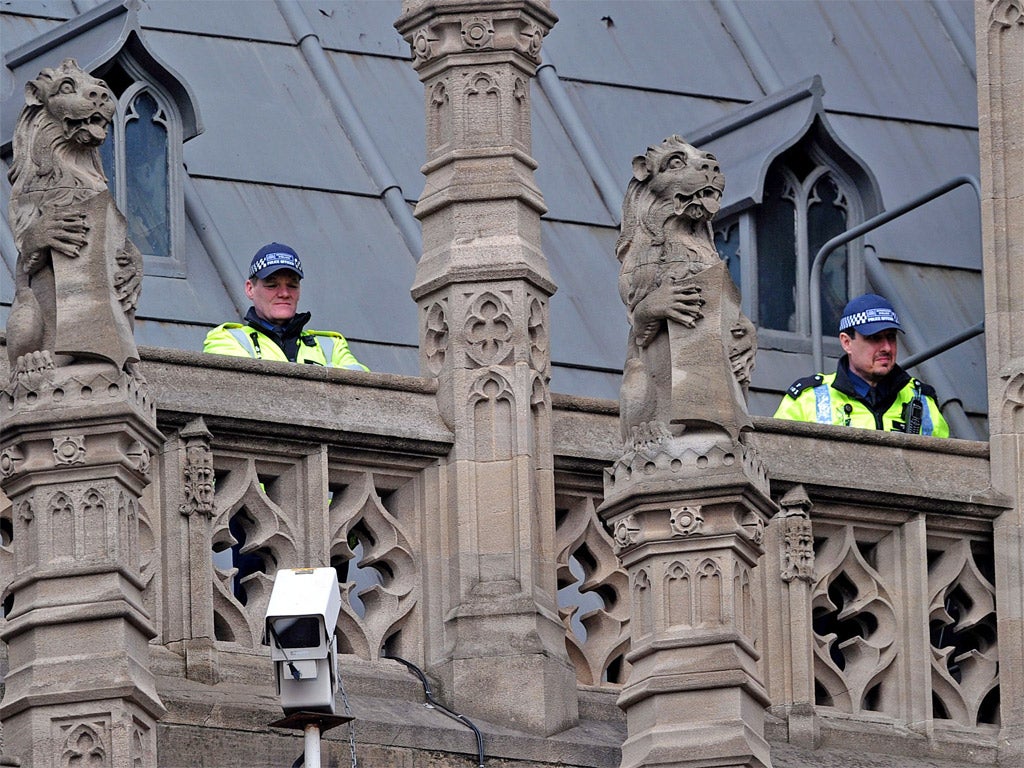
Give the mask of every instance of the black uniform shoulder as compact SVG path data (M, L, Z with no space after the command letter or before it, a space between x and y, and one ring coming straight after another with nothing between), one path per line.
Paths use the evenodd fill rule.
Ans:
M929 397L937 401L937 393L934 387L918 379L914 379L913 382L915 386L920 387L921 392L924 396Z
M797 380L788 388L787 392L789 396L795 399L799 397L804 390L818 386L823 383L824 379L823 375L819 373L814 375L802 378Z

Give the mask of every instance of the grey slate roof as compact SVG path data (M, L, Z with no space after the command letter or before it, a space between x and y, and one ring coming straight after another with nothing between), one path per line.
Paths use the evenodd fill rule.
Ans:
M559 289L551 301L553 388L558 392L616 398L628 327L617 293L614 248L619 210L634 154L674 133L689 136L819 76L825 117L836 138L871 170L885 208L892 208L960 174L979 175L972 3L968 0L781 2L723 0L716 2L552 0L559 19L541 51L561 93L533 83L533 154L540 164L535 176L549 209L542 228L543 246ZM304 282L303 307L313 312L315 327L342 330L360 359L375 370L418 375L416 307L409 295L417 258L381 199L383 190L333 107L340 86L410 208L422 190L424 154L423 89L409 63L408 48L391 25L401 13L400 0L248 2L244 0L145 0L137 14L147 50L182 80L194 100L202 132L183 146L193 196L185 242L186 279L147 276L136 331L141 344L198 349L208 326L236 317L231 297L254 250L274 239L297 248L314 280ZM979 321L983 313L978 202L970 188L961 188L865 237L900 288L895 302L932 345ZM742 140L719 139L718 153L727 181L725 206L741 206L770 159L798 140L810 113L798 104L760 119ZM0 43L4 59L79 16L89 3L52 0L7 0L0 8ZM808 351L773 344L769 333L759 352L750 405L755 414L770 414L791 379L812 371ZM987 403L983 336L936 358L960 389L954 394L983 431ZM325 49L337 81L325 84L305 60L281 10L297 6ZM15 256L8 228L0 225L0 320L4 320L13 295L11 276ZM0 70L1 142L8 142L9 111L25 85L6 67ZM218 268L209 243L222 242L238 274ZM38 59L45 65L59 64L59 45ZM10 188L0 183L4 210Z

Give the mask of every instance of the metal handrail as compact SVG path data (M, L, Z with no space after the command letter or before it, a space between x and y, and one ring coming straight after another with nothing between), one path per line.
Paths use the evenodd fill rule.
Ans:
M953 178L941 185L896 208L877 215L857 226L829 240L820 248L813 261L810 272L810 311L812 348L815 371L823 371L823 346L821 332L821 321L820 286L822 269L826 259L835 249L880 226L962 185L970 185L975 191L981 205L981 191L979 182L974 176L962 175Z
M985 329L985 322L982 321L928 349L907 358L901 362L901 366L907 370L947 350L971 339L983 333Z

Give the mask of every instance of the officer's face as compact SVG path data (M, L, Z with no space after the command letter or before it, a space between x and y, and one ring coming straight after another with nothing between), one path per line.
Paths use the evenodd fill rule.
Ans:
M851 331L852 337L845 331L839 336L843 349L849 357L849 363L851 370L863 379L873 385L891 371L896 363L897 349L897 330L889 329L866 337L857 331Z
M247 296L253 303L256 313L261 318L276 325L287 322L296 314L300 293L300 277L290 270L280 270L265 278L246 281L245 287Z

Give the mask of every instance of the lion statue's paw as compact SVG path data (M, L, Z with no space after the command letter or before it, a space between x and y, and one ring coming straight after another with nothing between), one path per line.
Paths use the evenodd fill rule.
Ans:
M17 382L27 389L33 391L37 390L44 381L52 379L55 365L51 352L44 350L38 350L19 356L15 362L12 372L12 382Z

